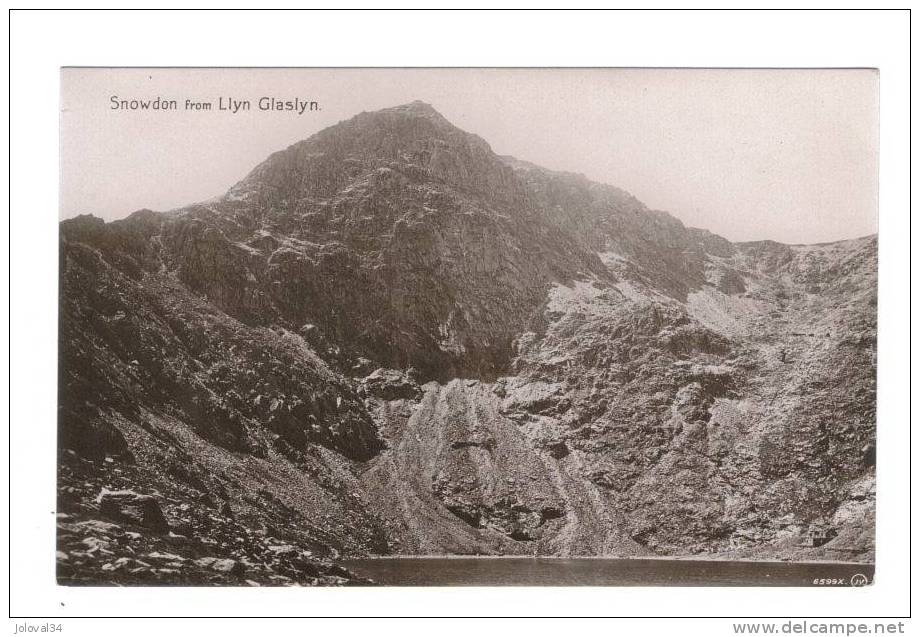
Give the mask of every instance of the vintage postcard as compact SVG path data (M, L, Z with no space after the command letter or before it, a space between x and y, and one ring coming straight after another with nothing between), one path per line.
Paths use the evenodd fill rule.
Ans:
M65 68L61 70L61 158L57 580L62 585L618 585L856 586L873 583L875 554L878 81L876 70L526 69L216 69Z

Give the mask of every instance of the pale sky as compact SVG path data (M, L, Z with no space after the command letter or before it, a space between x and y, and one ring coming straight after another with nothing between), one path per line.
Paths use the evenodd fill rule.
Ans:
M857 237L877 232L878 114L878 74L872 70L413 69L63 69L61 85L61 219L87 212L111 221L141 208L168 210L220 195L271 154L353 115L420 99L431 104L456 126L483 137L495 151L550 168L580 173L591 179L623 188L652 208L669 211L687 225L705 228L734 241L772 239L789 243L812 243ZM321 110L302 114L258 110L261 96L318 101ZM121 99L175 99L179 105L175 112L112 110L111 96ZM251 101L252 110L233 114L216 110L219 97ZM185 99L213 102L211 112L185 111Z

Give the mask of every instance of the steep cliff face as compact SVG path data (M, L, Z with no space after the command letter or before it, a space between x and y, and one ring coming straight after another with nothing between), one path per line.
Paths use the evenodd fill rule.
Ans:
M188 556L248 559L250 576L283 583L291 563L258 546L307 546L318 582L339 578L322 561L343 553L723 554L871 560L874 513L875 297L876 240L871 238L817 246L786 246L769 242L736 244L647 208L624 191L493 154L487 143L454 127L428 105L414 103L352 118L270 157L223 197L167 214L141 211L113 224L85 216L61 223L61 350L60 387L61 511L78 519L102 515L93 489L120 487L158 492L171 528L194 526L189 509L252 534L256 543L213 546L190 531L179 544ZM74 579L114 577L80 549L63 562ZM135 578L172 576L148 565ZM806 549L816 527L828 542Z

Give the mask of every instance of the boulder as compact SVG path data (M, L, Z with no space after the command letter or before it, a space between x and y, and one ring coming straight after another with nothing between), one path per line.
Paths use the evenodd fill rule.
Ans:
M565 441L561 440L550 444L546 446L546 449L554 459L561 459L569 455L570 451Z
M169 533L169 525L157 500L152 496L139 494L131 490L119 491L110 491L104 488L97 498L100 512L103 516L119 522L132 524L143 527L157 533Z
M229 558L224 559L213 557L205 557L194 561L198 566L211 569L218 572L227 573L232 575L241 576L245 571L245 567L243 563Z
M211 564L211 568L216 571L236 575L240 575L245 572L245 567L241 562L228 558L226 559L220 559L216 560Z
M421 390L417 383L407 375L397 370L379 368L362 380L362 386L366 394L385 400L410 399L415 399L420 396Z

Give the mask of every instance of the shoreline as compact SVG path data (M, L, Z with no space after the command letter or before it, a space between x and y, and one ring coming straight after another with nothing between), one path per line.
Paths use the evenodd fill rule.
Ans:
M342 564L349 561L390 560L510 560L573 560L596 561L604 560L637 562L644 561L727 562L761 564L825 565L834 565L849 566L854 565L875 567L875 562L861 562L830 560L810 560L806 561L786 560L765 560L708 556L704 557L688 556L593 556L585 555L581 556L527 555L374 555L360 557L356 556L340 557L336 560Z

